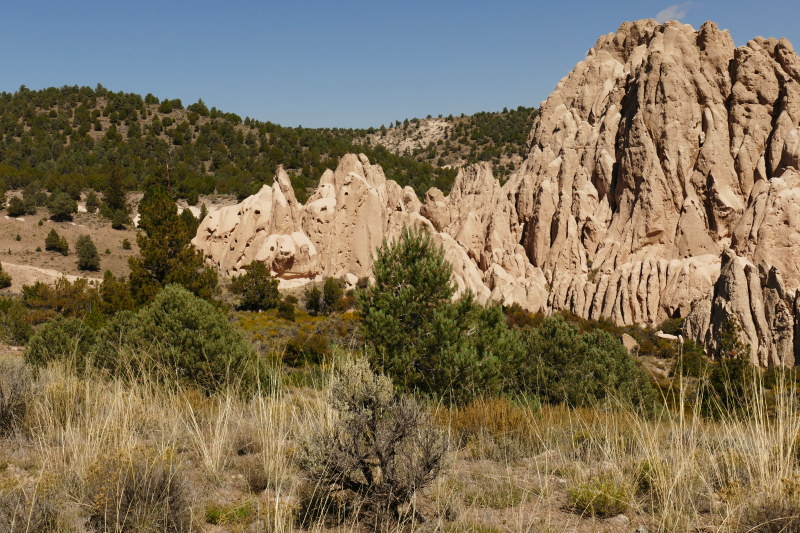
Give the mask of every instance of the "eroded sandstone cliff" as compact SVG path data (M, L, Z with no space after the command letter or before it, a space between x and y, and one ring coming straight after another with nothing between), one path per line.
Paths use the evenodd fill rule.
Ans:
M346 155L335 172L327 173L305 207L296 201L286 175L280 170L273 185L239 205L211 214L202 224L194 241L225 274L235 273L254 260L266 262L280 277L369 276L372 254L384 237L393 238L404 224L426 225L446 249L460 288L471 288L481 299L520 304L533 311L567 309L587 318L606 317L619 324L657 324L669 317L688 317L685 333L714 351L720 326L733 313L739 319L754 362L764 365L794 364L796 322L800 248L800 60L788 41L757 38L736 49L728 32L707 21L698 31L674 21L662 25L646 20L623 24L616 33L603 36L546 100L530 134L525 162L502 187L485 164L462 169L449 196L430 189L422 206L409 188L403 190L363 156Z

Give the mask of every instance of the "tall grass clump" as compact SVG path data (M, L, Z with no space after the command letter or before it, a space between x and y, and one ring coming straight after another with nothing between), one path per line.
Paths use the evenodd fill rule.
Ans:
M0 437L5 437L22 429L33 405L34 396L32 375L29 368L22 363L18 358L10 357L0 357Z

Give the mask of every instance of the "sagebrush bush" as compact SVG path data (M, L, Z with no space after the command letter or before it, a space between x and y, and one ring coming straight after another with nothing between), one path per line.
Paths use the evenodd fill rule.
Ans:
M179 466L175 452L171 450L159 451L148 448L137 448L131 451L120 451L100 456L90 468L86 482L87 506L90 511L90 524L96 531L155 531L177 533L191 530L191 507L187 485L182 471Z
M337 415L331 426L317 425L300 443L296 460L311 482L304 492L307 496L301 503L305 515L324 512L327 504L335 501L344 514L371 518L376 524L400 518L400 508L410 502L414 494L434 481L444 469L448 444L446 438L429 417L428 412L413 399L395 397L390 379L373 373L365 359L342 364L337 371L328 393L329 404Z

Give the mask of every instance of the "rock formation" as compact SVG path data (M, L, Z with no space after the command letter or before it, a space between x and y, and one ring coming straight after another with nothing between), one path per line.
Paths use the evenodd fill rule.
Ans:
M752 345L752 360L764 366L794 364L798 290L800 283L800 87L800 60L787 40L757 38L736 49L728 32L707 21L698 31L674 21L660 25L651 19L623 24L616 33L604 35L542 105L529 137L525 162L501 188L486 163L462 169L449 195L431 188L421 206L408 187L404 191L362 156L345 156L335 172L328 172L305 207L296 202L286 175L280 170L273 185L235 207L211 214L201 226L195 241L224 273L234 273L254 260L265 261L280 277L369 276L372 253L384 238L396 237L404 223L429 226L454 265L458 286L506 304L516 302L533 311L569 310L586 318L608 318L618 324L657 325L666 318L687 317L685 336L700 341L714 354L720 327L733 314L742 326L742 340Z

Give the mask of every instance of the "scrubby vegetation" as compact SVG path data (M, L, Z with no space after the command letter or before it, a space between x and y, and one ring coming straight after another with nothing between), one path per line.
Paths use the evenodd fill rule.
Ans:
M189 242L199 222L187 209L179 216L171 193L155 183L142 199L139 254L131 259L131 276L121 279L106 271L101 283L62 280L23 287L22 295L0 298L0 340L10 345L0 356L0 529L12 531L195 531L208 525L223 531L318 529L328 526L390 530L428 528L432 531L583 529L622 520L656 531L690 531L714 526L733 531L769 531L767 524L794 525L800 420L793 370L763 372L747 364L734 319L724 325L719 361L708 360L697 345L660 338L653 330L584 320L564 312L548 317L455 294L450 265L425 231L408 229L378 249L372 281L329 278L293 295L281 293L266 267L254 265L226 286ZM111 196L98 209L127 216L126 207ZM626 333L639 343L638 355L629 354L619 340ZM679 332L681 321L669 320L660 326L667 333ZM74 247L80 260L89 243L83 240ZM26 194L34 207L39 191Z

